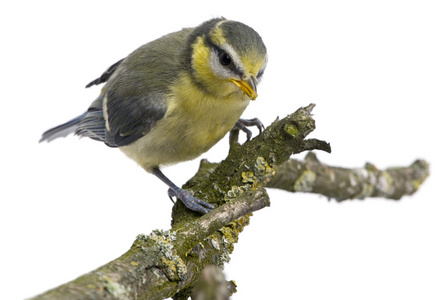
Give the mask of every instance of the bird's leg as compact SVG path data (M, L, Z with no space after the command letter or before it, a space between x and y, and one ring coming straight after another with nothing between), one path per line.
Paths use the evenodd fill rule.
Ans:
M178 187L170 180L163 174L159 168L154 168L150 171L153 174L166 184L169 187L168 194L171 197L176 197L181 200L186 207L191 210L205 214L215 208L213 205L199 199L195 197L188 191L182 189L182 188Z
M254 119L239 119L236 123L234 127L245 132L247 137L247 141L249 141L251 139L252 135L252 132L245 126L257 126L258 130L259 128L259 133L262 133L263 129L265 128L261 121L257 118L252 118Z

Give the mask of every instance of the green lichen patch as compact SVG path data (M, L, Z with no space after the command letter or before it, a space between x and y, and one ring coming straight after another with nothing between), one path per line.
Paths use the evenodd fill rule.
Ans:
M171 281L175 281L182 280L185 276L187 273L187 268L183 260L178 256L172 256L169 260L167 257L163 256L160 259L161 264L160 265L161 270L166 274L167 278Z
M273 167L270 166L264 158L260 156L261 157L257 157L256 161L253 167L253 171L243 172L241 173L242 178L242 182L250 184L251 188L254 189L261 187L267 182L269 182L271 177L275 175L275 171Z
M310 192L314 189L313 188L316 178L316 173L310 170L305 170L294 183L294 190L298 192Z
M142 234L138 236L133 246L139 247L148 254L154 254L155 259L148 267L154 266L162 270L170 281L183 280L187 273L187 268L185 262L176 253L173 244L176 238L176 233L168 230L154 230L150 235L146 236Z
M232 187L227 193L224 199L225 199L226 202L231 201L231 200L236 198L242 194L246 191L250 190L252 187L251 185L247 184L246 185L240 186L232 186Z
M413 190L412 193L416 192L420 186L425 180L429 175L429 166L427 162L423 160L417 160L410 166L414 169L413 170L416 175L414 177L416 178L411 181Z
M295 124L289 123L285 125L284 130L291 135L291 136L296 137L299 135L299 129Z
M126 287L114 281L109 277L105 276L107 277L102 278L105 280L104 287L106 291L116 299L127 300L131 299L130 296L131 291L129 287Z
M382 171L379 176L378 179L377 183L376 188L379 194L384 196L388 194L393 193L394 187L394 181L391 175L388 171Z
M221 264L223 264L230 261L230 255L234 249L234 244L238 242L239 235L243 230L245 226L249 225L252 214L249 214L242 217L231 222L219 230L221 234L221 245L223 249L219 258Z
M374 186L370 184L365 184L361 186L361 188L360 192L354 195L353 198L361 199L361 200L371 196L373 194L374 190Z

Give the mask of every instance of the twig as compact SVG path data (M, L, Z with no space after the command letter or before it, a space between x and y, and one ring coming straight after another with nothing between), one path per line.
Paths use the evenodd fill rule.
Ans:
M405 195L410 195L417 191L420 186L429 174L429 166L427 162L423 160L417 160L408 167L401 167L389 168L385 170L379 170L373 165L369 163L361 168L351 169L328 166L319 161L314 153L309 153L303 161L291 159L276 169L276 174L266 186L268 187L281 189L292 192L299 192L316 193L340 201L351 199L364 199L368 197L380 197L390 199L398 200Z
M310 149L310 143L303 139L315 128L311 114L314 104L296 111L282 120L275 122L256 138L242 145L234 143L227 158L212 172L200 172L189 184L193 193L198 197L221 206L201 218L198 214L188 210L177 201L173 211L173 225L170 231L156 230L147 236L139 235L130 250L115 260L77 279L34 298L41 299L161 299L173 296L176 299L186 299L197 282L201 272L206 265L216 265L221 267L227 262L240 233L249 222L249 213L269 205L268 197L262 186L273 176L275 167L288 159L291 154ZM324 142L313 143L319 148L329 149L329 145Z
M329 167L319 162L313 154L309 154L304 162L288 160L291 154L309 150L321 150L330 152L329 143L314 139L304 139L316 126L310 114L315 105L311 104L280 120L276 121L254 139L242 145L237 143L237 132L231 132L231 146L228 157L219 164L212 164L206 161L201 161L200 170L186 185L197 197L220 207L203 216L188 210L178 200L173 207L172 230L155 230L149 235L139 235L131 248L119 258L77 279L36 297L32 299L162 299L170 297L176 299L187 299L199 280L201 272L206 266L215 265L221 267L227 262L241 231L248 225L251 213L269 205L269 199L263 186L281 188L286 190L318 193L338 200L376 196L398 199L405 194L412 194L428 175L428 165L423 161L418 161L408 168L396 168L380 171L369 164L365 168L353 170Z

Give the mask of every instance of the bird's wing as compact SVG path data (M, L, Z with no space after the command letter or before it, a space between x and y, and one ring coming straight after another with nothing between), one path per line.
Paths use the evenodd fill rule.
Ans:
M98 78L92 81L86 85L86 88L88 88L94 85L99 85L99 84L107 82L111 75L115 72L116 68L120 65L125 58L123 59L122 59L112 65Z
M102 93L91 105L88 110L84 115L75 131L75 134L84 137L89 137L89 138L106 143L110 147L115 147L107 143L106 142L105 133L105 121L103 113L102 106L104 94Z
M163 94L155 94L149 93L136 96L122 96L115 92L109 91L107 95L107 104L106 109L108 117L107 121L108 127L106 127L105 134L106 144L113 146L124 146L130 144L148 133L165 114L167 109L167 104Z
M148 133L165 114L167 110L167 100L171 92L172 87L182 70L181 55L185 39L190 29L184 29L178 32L172 33L142 46L125 58L112 65L101 77L93 81L89 85L107 82L103 89L100 97L89 107L89 112L75 133L103 141L110 147L118 147L130 144Z
M153 128L157 121L163 117L166 111L166 102L162 95L155 96L152 94L143 94L136 97L132 96L127 97L121 96L116 92L111 90L108 92L104 92L94 101L76 129L75 134L91 138L103 142L110 147L118 147L127 145L135 141L146 134ZM104 117L104 105L108 116L108 121ZM103 100L107 97L107 101ZM109 126L106 126L107 122Z
M165 114L167 110L167 99L171 93L172 87L181 72L180 55L187 30L170 34L147 44L139 48L122 61L105 86L106 92L103 104L106 121L106 144L117 146L125 146L135 141L148 133Z

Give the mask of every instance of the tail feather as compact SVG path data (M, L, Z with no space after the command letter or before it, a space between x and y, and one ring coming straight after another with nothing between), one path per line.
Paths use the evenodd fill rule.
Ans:
M44 132L39 142L47 141L48 142L60 137L65 137L70 134L74 132L77 128L81 120L86 116L87 112L86 112L81 115L63 124L59 125Z

